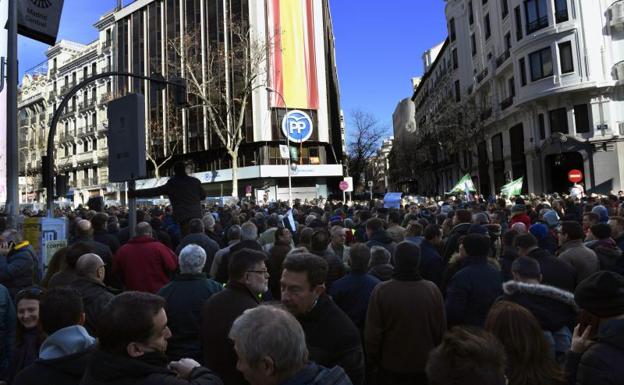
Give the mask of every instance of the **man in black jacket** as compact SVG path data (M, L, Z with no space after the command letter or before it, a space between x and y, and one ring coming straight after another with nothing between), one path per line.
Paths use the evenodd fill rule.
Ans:
M89 335L85 328L81 326L84 322L85 316L81 297L75 290L63 288L49 290L40 301L39 312L39 320L44 331L48 336L41 345L38 359L31 365L22 370L17 376L14 382L15 385L26 385L33 384L66 385L79 384L92 351L95 344L95 339Z
M310 360L326 367L342 366L354 385L363 385L365 370L363 348L358 330L351 320L333 301L325 292L325 284L328 268L327 262L322 258L313 254L303 253L288 256L284 261L281 279L281 303L298 319L305 333L306 342L310 355Z
M112 287L121 288L121 284L112 273L112 266L113 254L109 246L100 242L94 240L93 235L94 231L91 222L85 219L77 221L75 229L75 234L76 236L70 245L80 242L84 242L92 248L94 253L101 257L106 266L106 275L104 281L107 285Z
M80 256L76 264L76 270L77 278L68 286L79 292L83 301L86 315L85 326L90 335L97 337L96 329L98 320L102 313L104 308L114 296L113 291L104 285L105 265L102 259L98 255L91 253Z
M242 224L240 228L240 234L241 241L235 244L231 245L228 252L221 256L221 261L220 261L214 278L219 282L223 283L227 283L229 279L231 279L229 272L229 262L232 255L237 252L244 249L249 249L263 252L262 251L262 247L258 241L258 231L257 226L253 223L248 221Z
M167 324L167 316L165 310L165 299L150 293L138 292L126 292L117 296L109 302L101 319L99 330L100 331L98 347L93 353L81 382L82 385L110 384L119 385L149 385L153 384L184 385L188 384L201 385L222 385L222 381L208 369L191 359L185 358L171 363L165 354L167 339L172 336Z
M459 242L460 238L466 235L471 225L472 217L470 211L463 209L459 209L454 213L453 220L453 227L446 241L444 251L442 257L445 264L449 262L453 254L459 251Z

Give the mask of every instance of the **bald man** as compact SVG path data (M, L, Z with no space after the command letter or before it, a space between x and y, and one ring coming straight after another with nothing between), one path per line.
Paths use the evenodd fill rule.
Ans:
M95 241L93 237L93 228L91 223L89 220L81 219L77 221L74 229L75 231L75 236L70 245L77 242L84 242L88 244L96 254L102 258L106 266L106 275L104 281L107 286L114 287L120 289L121 287L120 283L115 278L112 274L112 263L113 255L110 247L100 242Z
M86 316L85 327L91 336L97 336L97 330L96 328L97 322L105 306L114 297L114 292L104 284L105 272L105 263L97 254L91 253L81 255L76 264L76 273L78 278L71 283L70 287L77 290L82 297Z

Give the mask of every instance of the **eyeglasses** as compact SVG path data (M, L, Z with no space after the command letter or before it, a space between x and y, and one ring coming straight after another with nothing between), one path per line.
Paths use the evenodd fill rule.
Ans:
M268 270L251 270L247 271L247 273L251 273L266 274L264 275L268 274Z

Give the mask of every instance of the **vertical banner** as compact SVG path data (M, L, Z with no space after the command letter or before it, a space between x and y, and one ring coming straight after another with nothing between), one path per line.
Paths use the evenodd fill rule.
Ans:
M271 106L279 108L308 109L319 109L318 80L316 56L314 8L315 0L267 0L267 19L270 43L273 47L270 57L270 87L275 90L271 97Z
M6 182L7 182L7 150L6 146L7 132L7 99L6 80L1 78L0 83L2 86L0 90L0 202L6 202L7 198ZM3 62L7 59L8 41L8 35L6 27L8 18L8 6L9 0L0 0L0 58ZM6 67L4 70L0 71L3 77L6 76Z

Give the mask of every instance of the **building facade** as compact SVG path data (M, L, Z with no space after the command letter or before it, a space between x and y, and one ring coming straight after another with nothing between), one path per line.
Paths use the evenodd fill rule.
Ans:
M586 191L605 193L624 189L624 118L623 114L624 2L607 0L447 0L446 11L449 37L424 75L412 97L415 107L416 131L406 139L425 157L416 155L417 175L397 175L397 181L416 193L439 194L449 190L463 174L470 173L482 194L500 193L500 187L509 180L524 177L526 192L567 192L571 184L566 177L570 170L577 169L583 172ZM438 119L442 115L454 116L455 123ZM463 146L457 143L457 137L464 141Z

